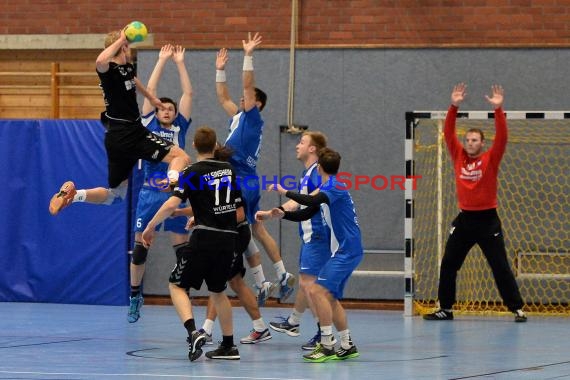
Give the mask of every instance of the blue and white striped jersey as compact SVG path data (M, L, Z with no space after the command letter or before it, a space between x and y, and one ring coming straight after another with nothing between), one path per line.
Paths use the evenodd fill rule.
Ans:
M316 213L311 219L303 221L299 223L299 230L300 236L304 243L309 243L314 233L315 234L328 239L330 232L323 220L321 213ZM322 179L318 173L317 166L317 161L310 166L310 167L303 171L301 179L299 183L298 189L301 194L310 194L321 185ZM306 208L307 207L301 204L300 209Z
M170 129L163 128L156 117L155 111L153 111L148 114L143 116L142 120L142 124L153 133L181 148L184 149L186 140L186 135L191 123L191 119L187 121L182 115L178 114L174 120ZM166 173L168 169L168 164L163 162L154 163L147 161L143 161L144 177L146 181L153 173L160 172Z

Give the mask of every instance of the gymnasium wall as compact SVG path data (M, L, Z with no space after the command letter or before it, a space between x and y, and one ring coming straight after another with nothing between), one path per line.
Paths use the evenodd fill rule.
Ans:
M537 46L568 45L570 38L568 26L568 2L561 0L481 0L461 1L439 0L298 0L298 43L303 46L318 45L338 45L431 46L444 44L478 46L532 45ZM155 47L174 42L190 47L240 46L244 34L249 31L262 31L268 46L289 47L292 0L252 0L248 1L226 0L198 0L186 1L172 0L154 1L150 0L124 1L114 3L98 0L76 0L71 2L31 0L23 2L3 2L0 35L18 35L99 34L118 28L133 20L142 20L155 35Z

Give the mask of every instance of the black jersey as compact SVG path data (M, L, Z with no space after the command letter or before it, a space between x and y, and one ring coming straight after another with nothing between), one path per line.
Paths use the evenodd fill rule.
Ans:
M172 194L184 200L189 200L193 211L196 227L231 232L236 232L236 209L241 201L239 192L236 185L236 177L234 169L229 163L210 159L206 159L195 163L185 168L179 178L179 184Z
M104 73L97 72L101 81L100 85L103 91L104 100L106 109L106 117L112 121L127 122L135 122L140 119L140 113L136 97L135 70L133 65L129 63L121 65L114 62L110 62L108 71Z

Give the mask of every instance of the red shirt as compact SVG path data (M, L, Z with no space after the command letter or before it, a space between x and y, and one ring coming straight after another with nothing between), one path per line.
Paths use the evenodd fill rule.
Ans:
M497 208L497 181L499 165L506 148L508 134L505 115L501 107L495 110L495 139L492 147L476 158L470 158L457 137L455 127L458 108L451 105L446 116L444 132L445 140L452 159L454 168L459 208L463 210L483 210Z

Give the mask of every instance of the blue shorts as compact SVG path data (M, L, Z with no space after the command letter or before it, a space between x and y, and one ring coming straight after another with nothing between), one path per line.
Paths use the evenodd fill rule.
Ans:
M261 194L260 196L259 178L251 176L247 176L239 179L239 185L241 190L242 198L248 223L252 225L256 223L255 218L255 213L260 210L259 205Z
M135 220L134 232L142 232L165 201L170 198L170 193L162 192L152 189L142 187L139 194ZM185 228L187 221L187 216L180 216L178 217L165 219L164 224L164 231L168 231L181 234L188 234L188 232ZM162 223L156 227L156 231L160 230ZM185 207L185 204L181 204L180 208Z
M341 251L337 251L328 261L319 273L317 278L316 283L326 288L332 294L334 298L338 300L342 299L344 290L346 283L354 270L357 268L363 257L362 253L358 254L344 253Z
M313 234L309 243L302 243L301 246L299 260L299 273L310 275L316 277L331 257L330 242L330 238L323 239L321 236Z

